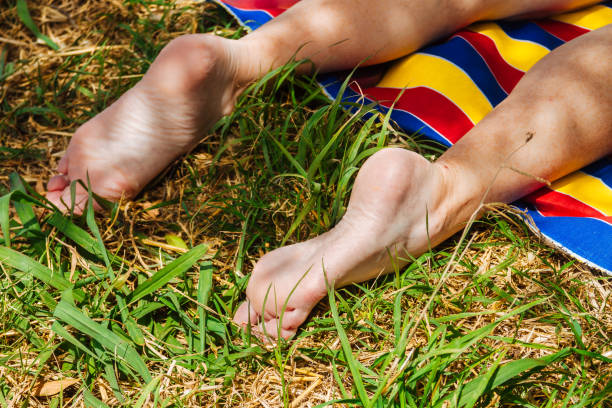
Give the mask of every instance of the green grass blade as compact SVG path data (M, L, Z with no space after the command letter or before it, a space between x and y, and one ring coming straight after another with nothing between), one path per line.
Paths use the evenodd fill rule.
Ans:
M5 397L4 392L4 391L1 387L0 390L0 407L3 408L8 408L8 404ZM4 385L2 381L0 381L0 386L2 386Z
M130 314L128 310L124 295L120 293L118 289L115 293L116 301L122 320L129 336L133 343L139 346L143 346L145 343L144 336L140 328L135 320Z
M14 202L15 208L20 219L25 229L37 231L41 230L38 220L30 203L28 203L23 197L15 197ZM9 178L12 191L17 191L24 195L28 195L21 179L17 173L10 173Z
M564 349L556 353L539 359L521 359L510 362L502 366L491 376L481 376L473 380L460 390L455 392L461 392L458 406L465 406L476 400L484 388L482 383L489 384L485 387L491 390L529 370L539 367L544 367L551 364L556 361L562 359L571 353L571 349ZM452 398L452 394L449 398Z
M109 408L108 405L107 405L94 396L88 388L84 387L83 390L83 399L86 407L89 408Z
M337 354L335 354L334 357L331 362L332 368L333 376L339 389L341 394L344 399L350 399L350 396L345 387L343 383L343 381L338 370L336 362Z
M334 289L328 285L328 296L332 315L341 345L346 360L352 375L355 387L361 402L364 406L369 407L371 403L369 399L363 383L361 372L359 368L360 364L355 358L352 352L351 345L349 340L340 321L339 315L335 299Z
M447 354L451 354L456 357L465 350L486 336L503 321L511 317L524 312L534 307L547 301L549 299L542 298L516 308L495 321L465 335L453 340L446 345L437 349L431 351L419 358L419 361L423 361L434 356Z
M251 218L252 212L248 212L245 219L242 224L242 228L239 240L238 248L238 252L236 257L235 266L235 271L234 275L243 275L242 270L244 260L245 252L245 246L247 233L247 229L249 224L249 219Z
M64 235L72 240L76 244L83 249L101 260L104 260L105 254L101 250L95 238L93 237L83 229L79 227L68 218L59 213L54 213L47 221L48 224L55 227Z
M174 292L166 292L163 297L160 298L160 301L166 305L169 309L174 311L178 316L184 325L195 331L199 330L199 326L195 324L187 313L185 313L177 296Z
M372 117L365 122L361 128L354 143L350 146L347 156L347 160L349 164L354 164L360 150L366 138L370 133L371 129L375 122L378 118L377 115L372 115Z
M197 290L198 310L198 315L199 319L198 323L200 334L198 346L198 352L203 354L205 350L206 328L206 321L207 313L203 306L208 305L209 298L213 283L213 270L211 261L208 261L201 264Z
M107 274L113 281L115 278L111 263L102 238L97 225L95 222L93 204L94 200L90 182L88 175L87 179L88 185L88 202L87 207L86 222L95 239L98 250L102 255L102 258L107 268Z
M111 389L118 401L123 402L125 401L120 385L119 385L113 364L107 363L104 366L104 376L108 382Z
M142 408L147 401L150 395L160 383L162 377L161 376L157 376L151 381L150 381L142 391L139 397L134 406L134 408Z
M39 263L25 255L4 246L0 246L0 262L10 266L23 272L28 273L52 287L61 291L72 288L72 284L64 277Z
M96 359L100 359L100 356L96 355L93 351L89 349L81 342L75 337L63 326L59 322L55 321L51 327L52 331L85 353Z
M13 193L10 193L0 197L0 228L2 232L4 239L4 245L10 248L11 241L10 238L10 217L9 210L10 200Z
M26 0L17 0L17 12L18 16L24 25L39 39L45 42L52 49L57 51L60 47L52 40L48 37L41 33L36 25L32 19L28 8Z
M304 219L312 209L316 202L316 200L311 198L306 204L300 211L298 215L292 223L280 244L282 247L286 242L291 236Z
M124 320L128 333L135 344L139 346L144 346L145 344L144 334L134 319L130 316Z
M470 393L466 396L465 401L465 405L471 408L475 405L480 397L487 391L487 387L490 383L492 378L497 374L499 365L501 361L502 361L506 354L506 350L503 350L493 364L488 368L484 374L478 377L479 381L475 383L475 386L470 388Z
M339 137L344 134L344 133L351 123L351 121L347 121L334 133L325 146L324 146L313 160L307 171L306 177L309 182L312 182L314 175L319 169L323 160L327 154L334 144L336 144Z
M126 363L140 375L146 382L150 382L152 378L145 363L135 349L110 330L95 322L76 307L65 301L61 301L57 306L55 310L54 316L95 340L111 353L116 358Z
M275 143L278 148L294 167L298 172L301 176L308 179L307 173L303 168L288 150L277 140L272 135L268 135L269 138Z
M185 272L197 262L201 258L205 255L208 250L208 246L205 244L201 244L178 258L141 284L137 288L130 296L127 303L133 303L159 289L166 284L173 278Z
M178 236L174 234L166 234L164 238L167 243L175 247L183 249L188 250L188 247L184 240Z

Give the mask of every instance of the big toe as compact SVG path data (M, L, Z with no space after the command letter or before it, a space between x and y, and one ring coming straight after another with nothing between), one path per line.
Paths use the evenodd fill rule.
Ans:
M271 319L264 322L260 323L257 329L267 338L277 339L277 338L281 337L285 339L288 339L296 334L297 328L290 327L288 328L284 328L281 322L277 319Z
M67 187L69 186L70 182L68 178L63 174L59 174L52 177L47 184L47 189L49 192L53 192L62 191Z
M287 339L295 335L299 327L307 318L309 314L309 310L288 307L278 316L267 315L262 319L259 313L254 310L252 304L247 300L240 305L235 314L233 319L235 323L245 328L249 326L258 333L267 338L277 339L279 336L285 339Z
M47 199L61 211L65 213L72 211L78 215L82 214L87 206L88 203L89 193L84 187L77 183L74 192L74 198L70 184L69 182L62 190L49 188L47 195ZM100 210L101 208L94 200L94 210ZM50 185L53 179L49 181ZM61 181L57 181L58 185Z
M264 333L264 335L274 338L282 337L282 338L287 339L295 335L298 329L308 317L310 310L307 310L299 308L293 308L287 307L287 309L279 316L268 319L265 319L259 324L258 329Z
M238 308L234 316L233 321L240 326L245 327L249 325L256 325L259 319L258 315L252 307L252 306L248 300L242 303Z

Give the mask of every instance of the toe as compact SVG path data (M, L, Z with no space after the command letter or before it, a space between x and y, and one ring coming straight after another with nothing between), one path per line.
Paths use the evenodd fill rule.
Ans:
M273 318L267 318L260 324L258 329L268 336L275 338L277 338L280 332L280 336L287 339L295 335L298 328L302 325L309 315L309 310L297 308L296 309L288 307L281 316Z
M65 189L62 195L62 206L68 211L73 207L74 214L81 215L84 211L87 206L88 194L86 190L79 184L77 184L75 193L74 198L74 204L72 201L72 195L71 190L69 187ZM58 207L61 209L63 207Z
M298 327L302 325L308 317L310 313L310 310L306 310L301 308L297 308L293 309L288 307L285 311L280 318L281 319L282 327L285 330L295 333Z
M233 321L237 324L241 326L254 325L258 322L259 319L257 313L253 309L251 303L245 300L238 308L234 316Z
M60 191L65 189L70 183L68 179L65 175L61 174L59 174L52 177L47 184L47 190L50 192Z
M60 160L58 163L57 168L57 172L62 175L68 174L68 156L66 153Z
M47 200L49 200L52 204L61 209L65 206L61 203L61 198L63 191L64 190L49 190L46 195Z
M72 203L72 194L70 185L68 185L62 190L52 190L50 187L46 198L57 207L61 212L66 213L73 209L75 214L81 215L87 206L88 192L83 187L78 184L76 185L74 205Z
M71 204L71 200L70 185L61 190L53 190L50 188L46 195L47 199L54 205L63 213L69 213L72 206ZM81 214L77 210L77 206L75 205L74 212L77 214Z
M279 336L285 339L288 339L297 333L297 327L294 328L285 326L284 322L280 326L280 321L277 319L271 319L264 322L260 323L258 330L262 332L265 336L276 340Z
M263 335L265 338L276 339L280 337L287 339L295 335L299 326L305 321L308 316L309 312L302 309L287 308L281 317L272 317L268 315L261 319L260 315L256 313L248 301L244 301L238 308L234 316L233 321L237 324L244 327L251 325L255 331Z

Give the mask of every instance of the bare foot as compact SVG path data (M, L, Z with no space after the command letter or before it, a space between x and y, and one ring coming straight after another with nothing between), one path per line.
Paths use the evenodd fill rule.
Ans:
M48 199L64 211L71 207L70 182L82 179L86 185L88 176L93 190L99 196L113 201L134 196L171 162L194 147L213 123L232 110L236 98L248 80L239 70L247 53L240 51L240 42L207 35L198 34L179 37L164 48L141 81L109 107L79 128L72 138L65 154L58 164L57 174L48 183ZM78 185L75 204L75 212L82 212L87 200L87 191Z
M336 288L370 279L393 270L395 263L404 264L396 257L417 256L426 251L429 245L434 246L461 228L461 222L474 204L466 197L474 197L467 189L456 189L457 184L451 181L454 173L447 166L432 164L418 154L406 150L389 148L378 152L365 163L357 176L346 214L332 230L311 240L275 250L261 258L254 269L247 290L247 301L240 306L233 319L239 324L257 325L271 337L291 337L306 319L314 306L327 295L326 275L330 286ZM449 202L465 204L461 211L454 211Z

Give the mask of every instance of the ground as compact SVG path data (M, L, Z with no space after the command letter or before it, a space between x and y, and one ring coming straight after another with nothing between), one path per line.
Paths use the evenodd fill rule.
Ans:
M441 148L384 123L365 120L366 106L353 118L333 102L327 101L311 78L295 77L290 68L255 85L241 100L233 116L220 122L193 152L174 164L134 201L121 203L102 215L69 218L46 209L39 195L75 129L136 82L165 43L182 33L209 32L234 38L242 33L230 17L216 6L196 1L61 1L46 7L46 2L9 0L0 12L0 249L0 407L15 406L242 406L313 406L336 400L338 406L546 406L607 406L612 389L612 280L545 246L509 207L497 207L469 229L391 275L338 291L320 304L295 339L270 345L232 326L230 318L241 300L251 266L262 254L285 243L297 242L325 231L341 218L356 168L381 145L415 149L433 160Z

